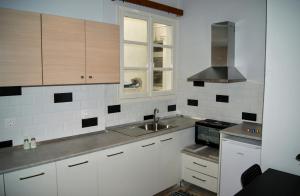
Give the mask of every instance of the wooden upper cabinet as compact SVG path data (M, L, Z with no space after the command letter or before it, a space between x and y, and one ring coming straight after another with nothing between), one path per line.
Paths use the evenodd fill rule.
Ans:
M41 21L40 14L36 13L27 12L0 8L0 86L23 86L42 85L42 75L41 52Z
M86 83L120 83L120 42L119 37L120 35L119 30L119 26L115 25L95 22L90 21L86 21Z
M47 15L42 14L42 45L43 67L43 85L70 84L76 84L85 83L85 24L84 20L68 18L59 16Z

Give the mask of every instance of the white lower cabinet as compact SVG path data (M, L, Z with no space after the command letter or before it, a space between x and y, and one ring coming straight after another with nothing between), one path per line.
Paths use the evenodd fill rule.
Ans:
M180 181L180 149L178 144L180 140L179 135L175 133L171 134L168 134L158 138L159 148L159 173L158 183L159 185L159 190L161 191L172 186L176 184Z
M158 170L159 166L159 143L156 137L155 139L150 139L141 141L134 144L134 148L133 159L132 157L134 168L132 173L131 173L133 181L136 185L134 189L135 190L133 196L151 196L155 194L160 191L159 183L158 180L160 175Z
M183 162L182 171L182 179L193 184L211 191L213 192L217 192L218 190L218 170L219 166L217 163L199 158L194 157L183 153L182 156L182 164Z
M56 196L57 194L56 172L55 163L47 164L31 168L4 174L5 186L5 190L6 196Z
M136 184L132 183L135 180L131 178L135 175L132 175L135 171L133 167L134 160L132 158L132 144L127 144L129 145L125 145L102 151L101 153L99 165L99 188L101 196L115 196L119 195L126 196L133 196L135 192L135 188Z
M81 195L90 196L98 196L98 174L97 170L98 168L97 157L97 153L85 155L56 162L57 170L57 178L58 192L58 196L83 196Z
M3 180L4 176L2 175L0 175L0 196L4 196L5 195L4 188L4 178Z
M231 196L235 194L242 189L241 182L241 176L243 172L255 163L260 164L260 160L261 148L260 146L247 143L243 142L233 141L235 140L221 139L221 162L220 185L220 196Z

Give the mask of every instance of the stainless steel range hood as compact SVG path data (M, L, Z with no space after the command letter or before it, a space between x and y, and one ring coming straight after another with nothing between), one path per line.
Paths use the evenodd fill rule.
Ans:
M216 83L225 83L242 82L247 80L234 66L235 48L235 27L234 23L226 21L227 22L214 23L211 27L211 41L212 39L211 48L211 67L208 68L188 78L188 81L200 81Z

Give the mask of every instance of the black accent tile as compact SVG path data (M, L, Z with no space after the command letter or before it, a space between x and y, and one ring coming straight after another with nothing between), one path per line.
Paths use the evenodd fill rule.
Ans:
M154 115L146 115L145 117L144 115L144 120L146 120L153 119Z
M0 87L0 96L11 96L22 95L22 88L19 86L15 86L13 87Z
M69 93L55 93L54 96L54 103L70 102L74 101L73 100L73 97L71 92Z
M227 103L229 102L229 96L225 95L216 95L216 102L220 102Z
M168 112L176 111L176 105L175 104L173 105L168 105Z
M109 106L108 107L108 114L112 113L116 113L121 112L121 105L111 105Z
M92 118L82 119L82 128L90 127L93 126L97 126L98 124L98 119L99 118L96 117Z
M198 106L198 100L188 99L187 101L187 105L194 106Z
M257 114L256 113L252 113L242 112L242 118L243 120L256 121L257 119Z
M202 87L204 87L204 81L193 81L193 86Z
M12 147L13 145L13 141L12 140L9 140L5 141L1 141L0 144L0 148Z

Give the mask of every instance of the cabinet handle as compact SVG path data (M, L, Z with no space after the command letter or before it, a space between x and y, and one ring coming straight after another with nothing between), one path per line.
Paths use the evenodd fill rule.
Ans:
M200 164L196 162L193 162L194 164L202 167L208 167L206 165Z
M296 157L296 160L299 161L300 161L300 155L299 153Z
M202 179L201 179L195 176L192 176L193 178L203 182L207 181Z
M88 77L91 79L94 77L90 76Z
M174 139L172 138L167 138L169 139L159 140L162 142L168 141Z
M87 164L88 162L89 161L85 161L80 163L69 165L68 166L68 167L72 167L84 164Z
M84 79L84 76L82 74L81 79Z
M120 152L116 153L107 155L107 157L110 157L122 154L125 152Z
M236 153L239 155L244 156L244 153L238 152Z
M150 144L144 145L141 147L146 147L154 145L156 143L152 143Z
M34 175L26 177L22 177L18 179L20 180L25 180L31 178L32 178L36 177L41 176L46 174L44 172Z

